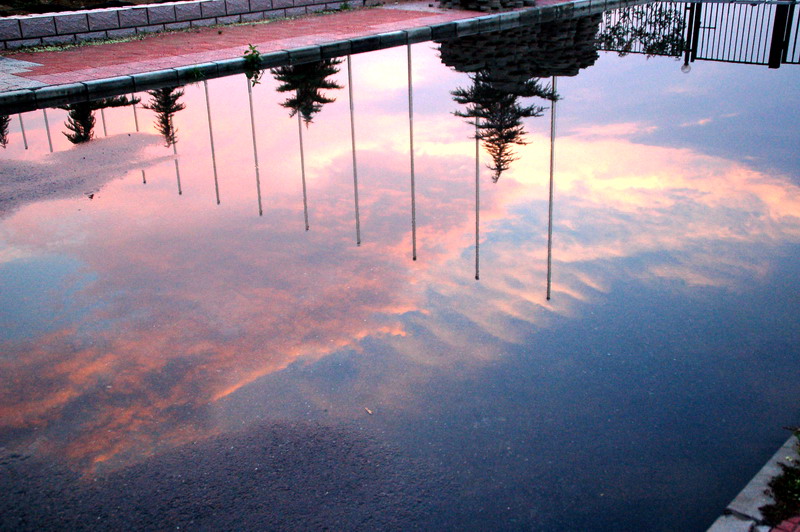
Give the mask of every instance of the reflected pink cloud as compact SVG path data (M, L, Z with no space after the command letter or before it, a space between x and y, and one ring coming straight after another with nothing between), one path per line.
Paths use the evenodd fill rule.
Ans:
M531 126L528 145L519 147L520 159L495 186L484 168L481 210L482 279L473 281L474 211L474 143L461 120L446 113L420 117L418 124L429 124L417 148L419 261L410 261L411 238L408 137L403 107L358 121L362 247L356 247L347 99L342 91L320 114L307 137L311 231L303 231L296 122L287 117L268 81L254 92L264 214L258 217L246 86L236 78L212 85L211 98L218 101L225 91L245 96L244 104L213 111L222 203L215 205L207 120L202 112L176 114L183 194L177 196L171 150L157 145L140 158L114 160L90 209L78 215L71 200L27 202L3 222L3 238L9 245L33 253L60 253L76 258L93 278L76 296L78 312L69 325L35 337L0 344L6 356L0 359L0 428L18 430L18 446L33 445L68 456L81 468L118 467L155 451L221 431L214 408L264 377L350 349L368 358L364 340L376 341L407 359L409 369L391 383L366 384L371 394L401 409L418 384L430 378L429 368L478 367L504 355L500 342L522 343L524 337L512 320L547 327L555 316L575 316L610 289L619 275L679 280L688 284L735 287L745 272L768 270L769 264L754 252L742 255L742 247L797 242L800 237L800 193L787 180L689 150L651 146L626 139L653 126L630 123L580 130L557 141L554 299L545 301L548 136ZM667 258L631 273L622 259L657 251ZM204 92L201 85L186 88L187 109L205 109ZM473 328L456 330L435 306L446 304ZM413 325L437 340L432 347L410 332ZM133 135L136 143L161 142L157 137ZM53 238L54 219L64 228L64 238ZM140 181L139 167L149 171L147 186ZM89 144L98 150L116 139ZM447 302L431 303L433 294ZM478 341L489 335L498 343Z

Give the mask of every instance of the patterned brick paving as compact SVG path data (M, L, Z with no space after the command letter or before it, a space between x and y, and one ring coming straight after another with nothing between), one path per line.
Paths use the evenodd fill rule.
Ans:
M776 532L800 532L800 516L796 516L781 523L777 526L771 529Z
M14 73L18 78L50 84L63 84L139 73L218 60L241 57L250 43L255 44L262 53L346 39L366 35L400 30L480 16L477 12L436 9L423 2L410 2L399 5L321 15L311 15L292 20L284 19L261 24L204 28L183 32L151 35L143 40L83 47L54 52L35 52L5 53L6 57L38 64L23 72Z

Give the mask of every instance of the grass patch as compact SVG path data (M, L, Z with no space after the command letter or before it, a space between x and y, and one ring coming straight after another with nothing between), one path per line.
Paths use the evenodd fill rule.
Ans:
M796 462L789 465L781 463L782 473L771 480L768 485L767 494L776 501L772 504L762 506L760 510L768 525L775 526L787 519L800 515L800 463ZM800 439L800 427L793 430L796 438ZM798 453L800 453L800 440L796 446Z

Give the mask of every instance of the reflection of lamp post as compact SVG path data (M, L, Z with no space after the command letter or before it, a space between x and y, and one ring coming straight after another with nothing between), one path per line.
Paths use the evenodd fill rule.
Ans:
M215 149L212 126L211 114L207 81L203 79L207 108L207 113L209 129L210 142L211 146L212 164L214 176L216 199L218 206L220 203L220 199L218 182L218 178L215 154Z
M51 153L53 152L53 148L50 131L48 118L47 116L46 109L42 109L45 123L47 136L49 147Z
M407 43L408 71L409 129L410 141L410 169L411 191L412 227L412 260L417 261L416 233L416 218L415 195L415 177L414 154L413 108L412 75L411 45Z
M356 156L355 130L354 123L354 108L352 82L352 59L349 54L347 57L348 71L348 84L350 115L351 135L353 166L354 192L355 215L356 221L357 244L359 247L361 243L360 222L358 196L357 165Z
M174 162L176 171L176 175L179 195L182 195L181 180L180 181L179 165L176 146L177 142L172 143L174 158ZM174 126L172 126L172 118L170 115L169 119L171 124L172 130L174 132Z
M136 132L139 132L139 127L138 116L136 106L136 100L133 93L132 95L131 93L131 99L134 103L132 105L133 113L135 124L135 128Z
M476 225L475 232L475 279L479 281L479 217L480 197L479 178L480 170L479 155L480 153L479 118L476 117L475 122L476 131L475 136L475 221Z
M260 182L259 166L258 162L256 137L253 107L252 90L250 80L246 78L245 80L247 85L249 101L250 111L251 125L253 145L254 159L256 179L258 199L259 216L263 216Z
M136 132L140 131L137 111L136 106L136 99L134 95L135 94L131 94L131 99L133 102L132 106ZM145 171L143 168L141 171L143 184L146 184L146 178Z
M28 148L28 144L26 136L25 130L21 113L19 113L18 116L20 124L21 131L24 145L24 149L27 150Z
M100 110L101 117L101 121L103 126L104 137L108 137L107 130L105 116L103 107Z
M309 229L306 181L305 174L304 153L302 123L301 113L297 112L297 116L298 120L299 142L301 165L301 175L303 195L305 229L307 232Z
M554 157L555 135L556 103L557 100L553 99L551 109L551 127L550 150L549 202L548 211L548 235L547 268L547 275L546 298L549 301L551 297L551 281L552 259L552 232L553 210L554 180ZM554 76L552 80L552 85L554 94L556 90L556 77Z

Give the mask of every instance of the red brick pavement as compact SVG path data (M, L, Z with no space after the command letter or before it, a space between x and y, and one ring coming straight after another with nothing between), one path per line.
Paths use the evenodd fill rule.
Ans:
M784 521L772 529L772 531L777 532L800 532L800 515L795 517Z
M190 31L149 35L142 40L120 43L110 43L81 47L63 51L4 53L15 59L41 64L16 75L48 84L64 84L138 73L225 59L241 57L252 42L262 53L346 39L360 36L406 29L479 16L484 13L429 8L426 2L409 2L399 5L318 15L310 15L295 19L279 19L267 23L194 29Z

